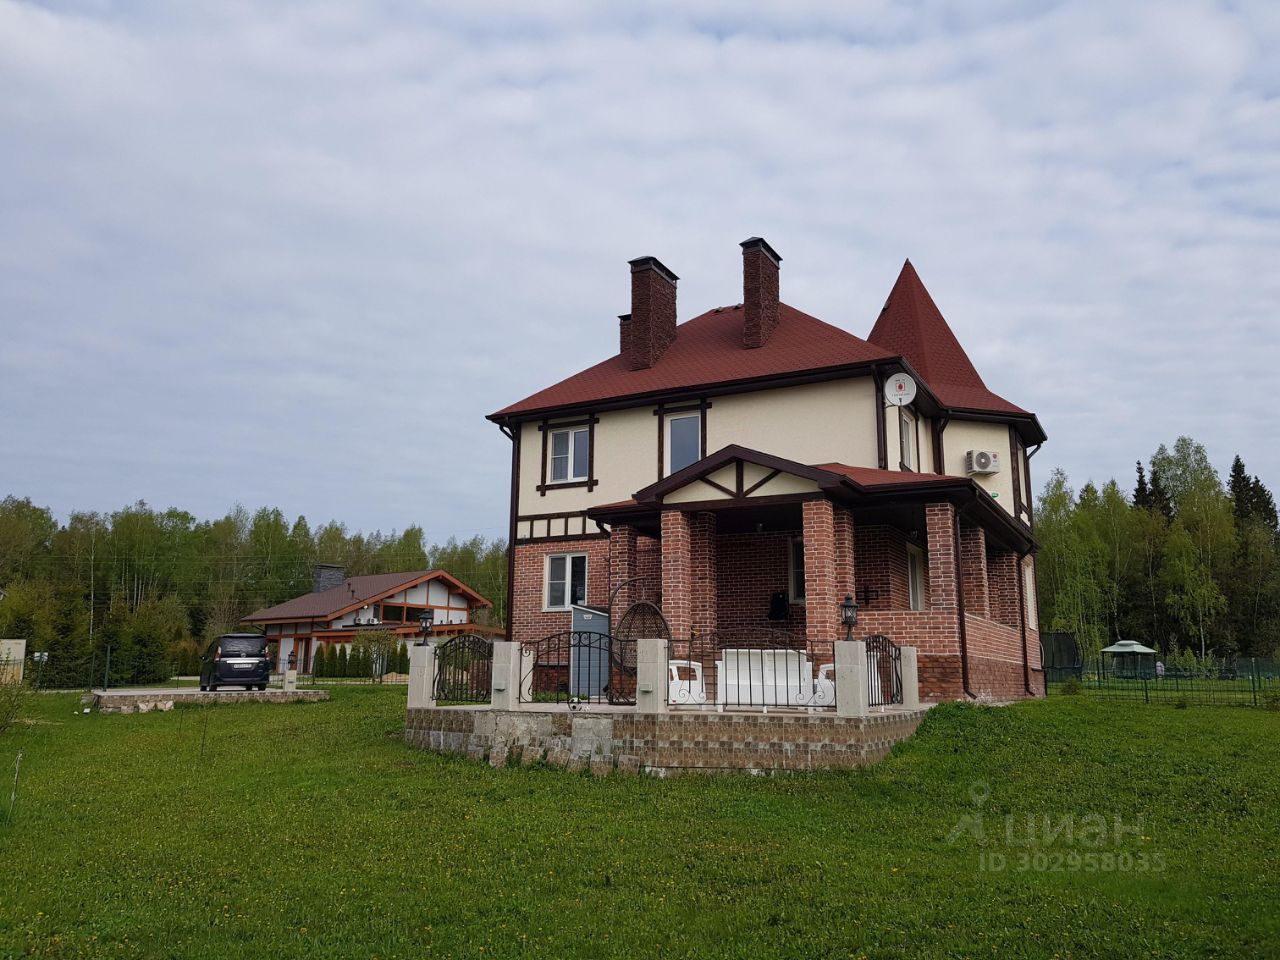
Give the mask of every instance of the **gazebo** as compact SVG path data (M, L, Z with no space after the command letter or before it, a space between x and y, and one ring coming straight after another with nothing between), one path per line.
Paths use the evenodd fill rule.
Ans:
M1155 679L1155 650L1135 641L1120 641L1100 650L1101 653L1110 657L1110 661L1104 656L1102 663L1104 675L1124 679Z

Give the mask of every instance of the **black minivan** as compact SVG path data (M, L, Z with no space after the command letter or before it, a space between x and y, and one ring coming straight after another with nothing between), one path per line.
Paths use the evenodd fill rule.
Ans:
M254 633L240 634L222 635L213 641L203 656L200 677L200 691L217 690L219 686L242 685L248 690L254 689L265 690L270 677L272 662L270 658L267 640L263 635Z

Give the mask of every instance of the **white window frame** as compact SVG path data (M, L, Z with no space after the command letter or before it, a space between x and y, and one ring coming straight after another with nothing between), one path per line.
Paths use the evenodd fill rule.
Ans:
M547 484L576 483L589 480L589 472L591 455L590 451L591 439L589 427L583 426L551 430L549 438L549 451L547 465L548 473ZM566 469L566 477L555 479L555 461L560 458L554 453L556 437L560 435L567 435L567 452L564 456ZM575 440L578 433L586 435L585 462L578 463L575 454L577 447Z
M688 413L670 414L665 417L665 436L664 440L665 452L665 475L669 476L676 471L672 469L672 455L673 451L672 434L672 426L675 421L680 420L691 419L696 422L698 431L697 441L699 454L702 448L703 439L702 434L703 427L701 410ZM697 455L691 463L696 463L701 457ZM685 464L680 469L692 464Z
M926 571L924 553L918 546L907 544L907 569L908 609L918 611L923 609L924 593L924 582Z
M561 612L570 610L572 605L572 578L573 558L583 557L583 603L586 603L589 580L589 557L584 551L549 553L544 558L543 597L543 612ZM564 596L565 600L564 605L552 605L550 591L552 582L550 576L552 559L563 558L565 562Z
M916 448L916 421L914 415L904 407L899 407L900 466L914 472L918 471L918 452Z
M793 536L788 538L788 583L787 590L789 603L797 605L805 605L807 600L803 586L804 582L801 578L801 592L797 593L796 586L797 567L795 562L797 546L800 550L802 564L799 572L803 575L803 536Z

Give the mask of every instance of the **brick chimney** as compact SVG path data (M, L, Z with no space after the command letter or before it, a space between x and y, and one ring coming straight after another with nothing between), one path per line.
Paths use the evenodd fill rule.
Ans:
M743 252L744 316L744 346L749 349L761 347L769 340L779 321L779 277L781 257L763 238L754 237L740 243Z
M679 278L654 257L642 257L630 261L631 273L631 314L620 316L620 349L632 370L647 369L654 365L676 336L676 285Z

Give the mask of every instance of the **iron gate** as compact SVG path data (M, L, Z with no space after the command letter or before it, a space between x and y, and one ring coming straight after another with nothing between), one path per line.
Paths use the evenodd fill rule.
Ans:
M492 640L473 634L462 634L438 645L436 649L433 694L436 703L488 703L491 697L493 646Z

